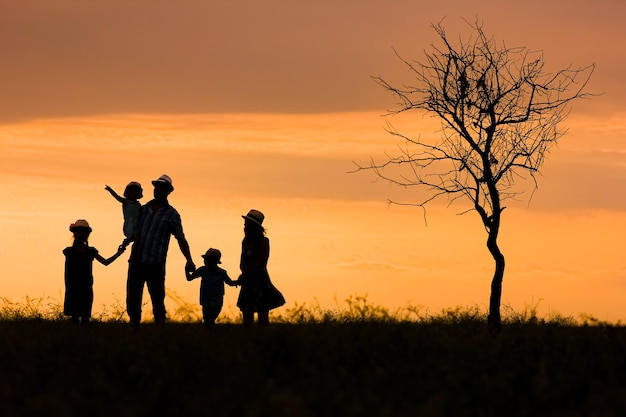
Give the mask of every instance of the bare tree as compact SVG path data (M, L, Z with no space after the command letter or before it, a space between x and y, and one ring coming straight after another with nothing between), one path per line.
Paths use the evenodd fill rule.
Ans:
M441 137L434 143L408 137L389 125L387 131L407 143L398 156L388 156L383 164L371 160L369 165L357 165L356 171L373 170L379 178L401 186L421 186L427 191L425 199L411 204L422 207L440 197L447 197L450 203L458 199L466 199L471 205L467 211L477 211L488 236L486 245L495 262L495 270L491 283L488 322L491 331L499 332L501 328L500 306L505 265L505 258L498 244L504 202L524 192L514 184L519 180L531 180L534 192L537 188L536 177L548 151L565 132L559 125L568 115L570 101L592 95L584 91L595 67L568 67L553 73L545 71L543 54L520 47L510 48L485 35L481 23L469 24L473 35L467 40L460 39L456 45L451 42L441 24L432 25L442 44L433 46L423 62L408 61L398 56L413 76L415 84L395 87L380 77L374 77L375 81L399 99L398 109L388 111L390 116L416 109L439 118L442 126ZM395 169L401 166L409 169L400 175Z

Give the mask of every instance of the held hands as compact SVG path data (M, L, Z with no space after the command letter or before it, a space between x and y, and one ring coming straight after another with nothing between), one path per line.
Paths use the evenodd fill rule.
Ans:
M185 276L187 281L192 281L194 279L193 274L196 271L194 270L190 270L186 268L185 269Z
M191 281L193 279L192 276L193 272L197 271L196 270L195 264L190 260L188 260L185 266L185 274L187 281Z

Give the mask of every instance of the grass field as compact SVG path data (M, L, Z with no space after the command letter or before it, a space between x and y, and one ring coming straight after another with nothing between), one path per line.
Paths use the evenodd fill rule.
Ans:
M197 322L171 322L160 326L148 323L135 332L125 322L96 321L82 328L55 317L38 317L23 307L21 317L0 311L0 416L451 416L626 416L626 328L600 323L574 324L564 319L548 321L529 315L506 321L503 332L496 336L488 333L481 313L470 309L456 309L420 320L403 320L385 315L385 310L363 304L363 298L344 311L322 314L303 307L291 310L270 326L246 328L235 322L223 322L210 332Z

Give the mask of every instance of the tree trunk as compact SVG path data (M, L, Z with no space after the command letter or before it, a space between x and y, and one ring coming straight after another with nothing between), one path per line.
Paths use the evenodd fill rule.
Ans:
M496 237L490 235L487 246L495 261L495 270L491 285L491 290L489 307L488 324L489 331L493 333L499 333L501 330L501 318L500 311L502 288L505 266L505 259L497 244Z

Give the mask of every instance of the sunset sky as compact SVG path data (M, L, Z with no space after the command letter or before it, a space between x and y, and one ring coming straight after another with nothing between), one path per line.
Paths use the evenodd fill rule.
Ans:
M430 5L413 1L246 1L0 0L0 187L4 202L0 208L0 296L17 301L27 296L63 300L63 248L71 244L70 223L85 217L94 230L89 243L108 258L123 238L121 206L103 189L106 183L121 193L129 180L143 183L145 204L153 192L150 181L167 172L176 188L169 201L179 210L196 265L209 246L222 249L224 267L236 279L243 224L241 216L253 207L264 212L271 245L270 275L289 303L316 303L333 308L355 293L392 310L412 304L434 314L446 307L477 306L486 310L493 264L485 246L486 235L475 212L459 216L464 207L441 201L431 205L426 214L414 207L387 205L387 200L416 201L416 190L399 189L377 181L371 173L349 173L357 163L383 159L402 144L384 131L388 120L407 133L437 138L438 121L416 115L397 119L383 116L396 102L370 78L378 75L397 85L413 81L393 51L408 59L420 60L437 38L430 25L441 21L451 38L471 33L465 20L483 22L484 31L509 45L543 51L548 70L597 64L588 91L599 95L576 103L563 126L569 132L549 154L533 198L507 203L500 243L507 260L502 303L517 311L537 303L542 314L591 315L602 320L626 321L626 268L623 233L626 229L626 85L623 76L626 65L626 3L617 1L437 1ZM127 253L110 266L94 265L95 310L125 298ZM199 282L186 283L183 272L184 258L173 243L168 258L167 288L192 303L197 302ZM236 289L227 288L226 310L235 313Z

